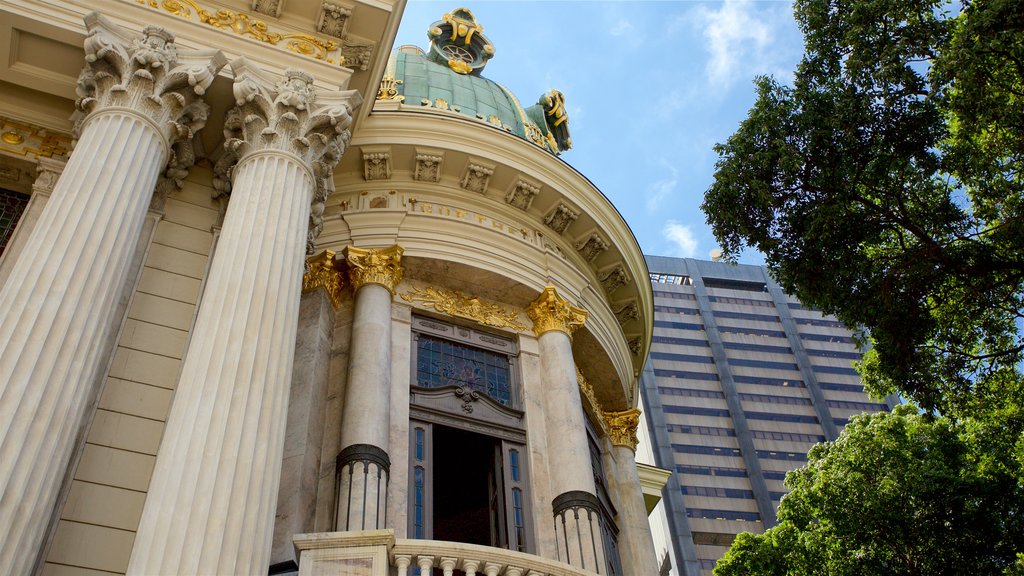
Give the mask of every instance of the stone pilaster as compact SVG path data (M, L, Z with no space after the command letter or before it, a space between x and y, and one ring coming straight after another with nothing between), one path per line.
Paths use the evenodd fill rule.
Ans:
M0 574L29 574L39 552L76 437L85 421L90 387L104 362L103 345L118 324L114 314L159 176L180 150L189 148L193 133L205 124L207 106L199 100L225 61L219 52L178 53L172 33L148 25L140 37L128 33L94 12L86 17L85 66L78 83L78 142L0 291L0 535Z
M270 81L242 60L233 63L235 105L225 120L225 153L218 165L218 190L231 196L172 405L128 569L128 574L255 574L267 571L285 437L285 421L292 370L306 247L316 203L322 203L330 189L331 172L348 144L352 110L361 100L353 91L318 95L308 74L290 69L279 83Z
M612 454L615 464L612 486L615 494L619 532L618 544L621 563L626 576L641 576L658 573L659 568L635 459L635 453L638 442L636 431L642 414L637 408L624 411L604 413L613 449Z
M544 392L548 461L552 463L549 473L552 492L556 495L552 503L558 559L580 568L601 573L606 565L600 527L600 516L594 480L591 474L580 474L580 470L590 470L592 465L586 430L585 419L571 346L571 334L586 322L587 311L572 305L561 296L553 286L547 286L527 310L538 338Z
M338 488L336 527L338 531L386 529L387 489L391 464L388 452L390 429L391 348L391 307L394 290L402 278L402 247L395 245L384 249L361 249L353 247L346 248L346 259L355 296L347 384L341 426L341 450L337 458Z

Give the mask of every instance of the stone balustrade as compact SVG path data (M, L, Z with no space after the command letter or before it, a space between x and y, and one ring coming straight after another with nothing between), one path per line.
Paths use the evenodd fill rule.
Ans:
M456 572L470 576L594 576L593 572L582 570L565 563L525 553L498 548L453 542L409 539L395 539L391 530L328 533L297 535L294 540L299 564L299 576L325 576L329 574L356 574L368 576L385 576L396 573L390 569L397 568L397 576L432 576L438 568L444 576L453 576Z

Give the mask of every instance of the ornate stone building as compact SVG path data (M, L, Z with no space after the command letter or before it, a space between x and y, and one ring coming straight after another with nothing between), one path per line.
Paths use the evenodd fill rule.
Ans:
M638 383L652 334L652 293L645 261L629 229L607 199L557 155L571 145L563 95L553 90L527 105L480 73L496 51L469 10L456 9L428 27L429 48L392 48L403 0L16 0L0 4L0 314L0 573L57 576L116 574L572 575L601 574L651 575L659 570L645 515L660 491L657 472L635 463Z

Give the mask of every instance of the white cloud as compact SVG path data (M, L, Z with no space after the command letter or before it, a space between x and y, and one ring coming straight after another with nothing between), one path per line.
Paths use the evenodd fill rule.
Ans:
M666 222L662 232L663 237L674 245L672 256L681 257L694 257L697 251L697 241L690 227L682 224L674 220L670 220Z
M701 28L706 42L705 49L711 54L705 69L707 79L712 86L727 87L739 79L745 79L756 74L786 72L778 64L780 47L776 43L778 32L776 28L781 24L780 13L771 11L780 5L765 9L765 3L755 3L750 0L726 0L719 9L713 11L701 6L696 11L695 23ZM788 4L783 4L784 10L788 10Z
M661 163L670 173L668 177L654 182L648 186L646 197L646 208L649 213L654 213L659 209L661 204L665 199L670 197L675 190L678 184L679 173L677 169L666 161L662 159Z
M633 31L634 27L630 21L625 19L619 19L615 23L609 31L609 34L616 37L625 35Z

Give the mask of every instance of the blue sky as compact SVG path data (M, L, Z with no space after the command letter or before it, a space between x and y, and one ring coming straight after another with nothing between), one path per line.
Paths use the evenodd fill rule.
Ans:
M764 73L788 81L802 53L802 43L789 2L737 0L718 2L682 1L617 1L479 0L462 4L429 0L409 0L395 46L409 44L427 48L426 29L446 12L464 6L472 11L497 51L482 75L507 86L526 104L552 88L565 93L574 148L561 156L606 194L629 224L646 254L706 258L716 244L699 206L712 178L717 157L711 147L732 135L754 100L753 77ZM760 264L760 255L751 252L740 261Z

